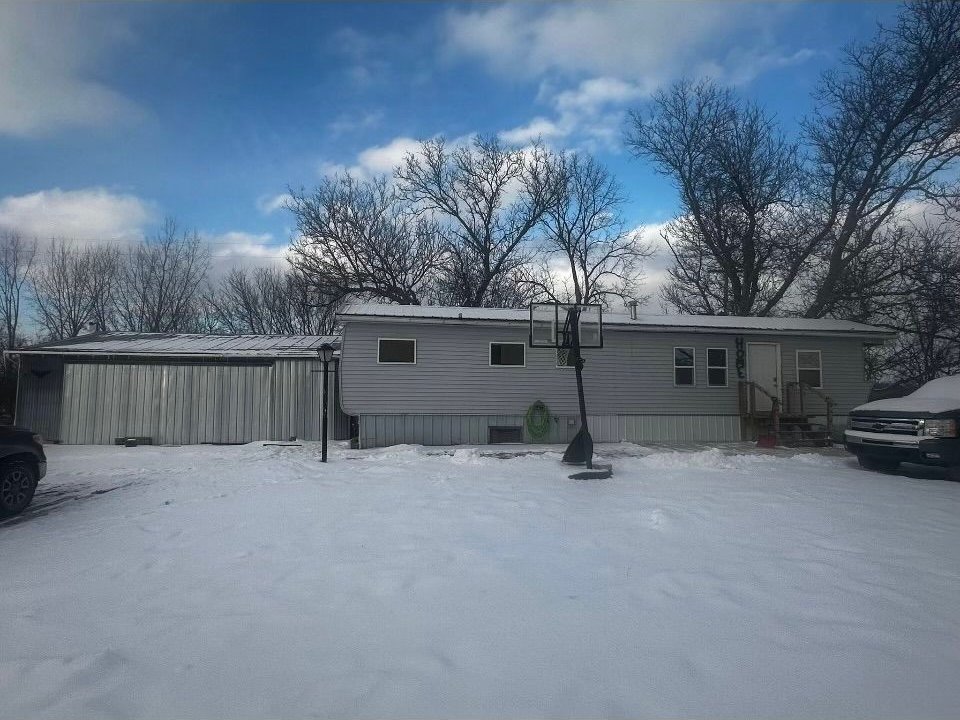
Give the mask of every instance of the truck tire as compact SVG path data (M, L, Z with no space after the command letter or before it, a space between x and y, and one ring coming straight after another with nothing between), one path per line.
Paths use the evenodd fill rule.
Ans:
M858 455L858 460L860 467L866 470L873 471L895 470L900 466L900 461L879 458L862 455Z
M31 463L23 460L14 460L0 464L0 516L20 513L29 505L33 498L38 482L37 471Z
M956 482L960 482L960 466L955 466L946 468L946 479L952 481Z

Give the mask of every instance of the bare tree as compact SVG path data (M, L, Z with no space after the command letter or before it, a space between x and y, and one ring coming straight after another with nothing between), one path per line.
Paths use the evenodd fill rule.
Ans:
M274 268L259 268L251 272L238 267L225 276L219 285L207 292L207 301L213 313L208 327L213 331L235 334L327 334L333 331L334 314L337 307L326 295L318 297L310 282L296 271L285 271Z
M112 248L90 246L76 247L68 241L54 239L46 252L42 254L32 274L32 293L36 310L36 318L50 340L74 337L94 326L101 330L108 329L107 320L111 314L113 290L116 281L118 252Z
M37 252L37 240L27 240L16 231L1 231L0 236L0 320L3 324L3 349L11 349L17 346L19 326L23 296L23 289L30 275Z
M676 181L681 194L682 216L665 232L675 259L666 300L683 311L765 315L790 310L811 318L834 314L854 303L868 304L870 295L885 284L897 253L897 220L906 203L911 200L951 207L960 189L951 170L960 154L960 3L917 0L906 5L895 28L880 28L872 43L849 48L841 70L825 75L818 95L819 109L806 123L805 137L810 153L797 195L793 192L795 173L792 148L782 140L764 113L711 86L683 84L658 96L649 121L635 115L629 145Z
M421 304L435 281L444 250L435 223L414 213L404 203L394 187L384 178L366 181L347 174L324 180L312 194L293 192L288 206L297 219L298 237L291 246L291 263L301 279L334 304L349 296L384 300L400 304Z
M142 332L185 332L196 328L198 307L210 260L209 250L201 241L196 232L181 231L174 220L168 218L156 235L131 249L124 259L118 279L116 298L117 322L123 329Z
M639 157L650 159L658 170L673 179L681 196L681 217L668 224L663 234L674 260L663 298L683 313L761 315L769 314L779 299L777 292L785 283L786 263L799 252L800 243L786 218L798 188L799 169L795 147L774 130L772 119L757 106L737 100L732 93L708 82L694 84L683 82L655 95L652 114L646 118L634 112L628 144Z
M541 146L525 151L504 147L497 138L476 137L469 146L449 148L442 138L422 142L418 152L409 154L396 172L397 183L405 197L423 211L434 214L440 224L446 250L437 296L438 300L447 304L470 306L508 305L520 302L528 290L514 286L514 280L524 275L532 257L535 232L558 192L558 184L547 152Z
M626 228L622 215L622 207L625 201L621 188L609 171L592 157L574 153L555 157L556 176L562 179L561 189L546 210L543 220L544 233L543 248L548 260L558 257L567 265L561 281L562 294L544 287L555 299L584 303L606 303L611 295L631 300L639 298L639 285L643 260L652 254L652 249L640 240L636 233Z
M916 386L942 375L960 372L960 223L948 220L937 222L926 221L903 227L900 240L901 253L894 263L894 272L875 305L866 310L871 322L898 332L897 338L873 356L875 360L874 374L907 386Z

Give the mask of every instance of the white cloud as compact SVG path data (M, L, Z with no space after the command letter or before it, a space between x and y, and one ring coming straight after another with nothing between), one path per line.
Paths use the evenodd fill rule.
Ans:
M538 116L526 124L501 132L500 137L507 143L515 145L525 145L540 139L547 141L564 137L569 134L570 129L552 120Z
M201 239L209 245L211 253L210 278L215 282L235 268L244 268L251 269L273 267L285 267L289 246L277 242L271 233L253 233L242 231L229 231L220 234L201 233Z
M371 147L364 150L357 155L357 167L369 174L389 174L399 165L408 154L416 152L420 146L419 141L409 137L396 137L385 145Z
M647 94L647 90L636 84L612 77L599 77L581 81L577 86L554 94L547 100L556 113L553 119L538 116L525 125L499 133L501 138L510 143L521 144L540 138L546 142L577 136L589 146L601 144L608 149L619 148L626 105ZM548 90L542 87L540 97L549 96Z
M258 198L256 202L256 206L261 213L265 215L269 215L285 208L287 203L291 200L291 196L287 193L273 195L264 195Z
M518 3L452 10L446 14L444 32L448 54L481 59L493 71L510 77L539 78L549 74L578 78L585 76L618 77L632 82L647 92L675 78L708 67L728 82L747 81L753 68L762 69L805 59L809 51L782 51L773 41L770 30L794 9L789 5L764 6L753 4L668 2L582 2L550 4Z
M8 196L0 199L0 227L18 231L29 237L37 237L43 240L55 237L83 241L112 240L132 240L143 237L145 225L153 219L155 214L152 204L131 194L118 194L101 187L66 191L56 188L19 196Z
M358 153L353 163L349 165L327 161L321 161L318 166L318 172L323 177L330 177L348 172L358 178L369 178L380 175L391 175L394 169L401 164L407 154L417 152L420 146L420 141L400 135L385 144L368 147Z
M0 3L0 134L30 136L69 126L102 126L139 119L144 113L137 104L100 80L103 57L112 49L131 42L132 36L129 29L99 9L82 6L60 6L43 3Z

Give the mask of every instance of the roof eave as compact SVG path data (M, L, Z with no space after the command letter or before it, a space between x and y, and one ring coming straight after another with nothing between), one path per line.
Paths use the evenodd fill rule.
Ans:
M604 329L612 331L646 331L675 333L777 335L851 337L875 340L879 343L894 339L897 335L884 331L813 329L789 329L730 327L644 324L638 323L612 323L604 322ZM451 324L464 325L482 324L510 326L527 323L526 319L462 318L450 318L415 316L402 316L355 314L337 315L344 321L356 320L385 323L445 325Z

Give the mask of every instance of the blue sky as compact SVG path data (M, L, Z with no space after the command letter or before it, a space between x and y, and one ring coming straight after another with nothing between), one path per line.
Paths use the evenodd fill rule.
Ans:
M837 63L845 43L872 36L878 20L891 21L899 8L893 3L588 3L442 4L412 3L172 4L0 4L0 214L0 224L33 235L118 240L148 234L168 215L213 241L217 264L276 262L291 233L291 217L276 205L288 186L309 187L325 174L345 168L368 174L388 171L419 138L494 133L521 144L540 134L552 147L589 149L616 173L629 197L628 221L652 226L673 216L677 201L668 181L625 153L622 142L624 115L628 108L642 108L652 91L681 77L709 76L730 85L774 111L789 133L812 105L810 94L823 70Z

